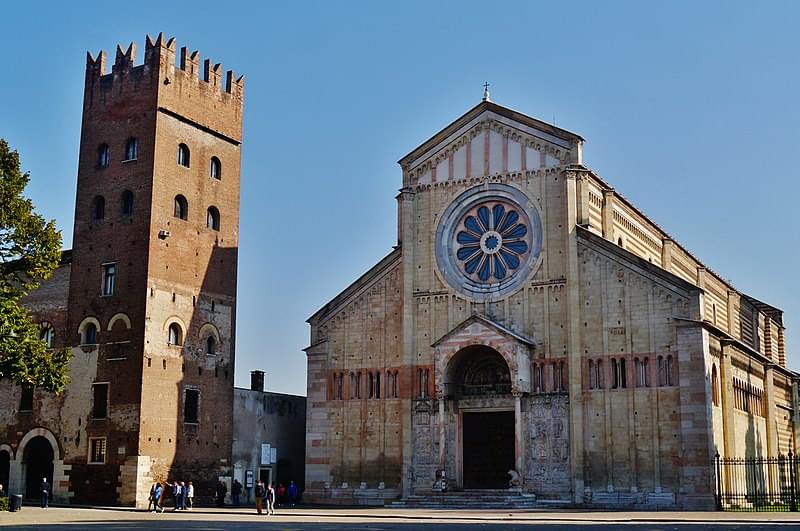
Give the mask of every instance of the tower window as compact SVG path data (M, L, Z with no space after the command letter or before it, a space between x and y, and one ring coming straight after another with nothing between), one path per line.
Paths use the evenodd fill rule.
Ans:
M125 190L122 194L121 199L121 211L123 215L127 216L131 216L133 213L133 207L134 197L133 193L129 190Z
M88 323L85 328L83 334L82 340L82 344L87 345L92 345L97 343L97 326L93 323Z
M177 154L177 164L184 167L190 167L190 152L188 146L182 143L178 145Z
M184 399L184 423L198 423L199 415L199 397L200 391L196 389L186 389Z
M92 388L93 392L93 399L92 418L97 419L104 419L108 417L108 399L109 383L95 383Z
M138 159L138 138L132 137L126 142L125 151L125 157L123 161L130 161Z
M222 174L221 164L220 160L216 157L211 157L210 164L210 176L216 179L221 180Z
M216 340L213 336L209 336L206 341L206 353L209 355L215 355L216 353Z
M182 331L180 326L176 323L170 323L168 331L168 345L175 345L179 346L182 345Z
M54 336L54 329L49 323L45 322L41 324L40 333L40 339L45 342L48 348L51 348Z
M650 387L649 366L649 362L648 358L635 358L634 363L635 363L636 383L636 387Z
M95 196L92 202L92 219L97 221L98 220L103 220L105 215L105 201L103 196Z
M109 145L104 143L99 146L98 151L98 168L104 168L108 167L109 163Z
M207 213L207 227L212 230L219 231L220 229L220 215L218 209L213 206L209 206Z
M32 411L33 407L34 390L34 386L30 384L22 384L21 389L21 395L20 400L19 411Z
M103 264L103 273L102 296L110 296L114 294L115 288L116 267L115 263Z
M174 202L174 217L184 220L187 220L188 216L188 203L185 197L181 195L176 195Z

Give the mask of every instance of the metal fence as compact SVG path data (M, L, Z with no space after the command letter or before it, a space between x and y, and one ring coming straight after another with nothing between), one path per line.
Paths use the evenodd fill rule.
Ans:
M740 458L722 458L717 453L715 457L716 477L716 502L718 510L733 511L797 511L799 503L798 498L800 491L797 483L800 458L790 452L787 456Z

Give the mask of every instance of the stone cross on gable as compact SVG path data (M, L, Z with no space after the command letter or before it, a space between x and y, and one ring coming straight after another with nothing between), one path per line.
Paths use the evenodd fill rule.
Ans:
M489 86L490 86L488 82L485 82L483 86L484 87L484 91L482 101L491 101L490 99Z

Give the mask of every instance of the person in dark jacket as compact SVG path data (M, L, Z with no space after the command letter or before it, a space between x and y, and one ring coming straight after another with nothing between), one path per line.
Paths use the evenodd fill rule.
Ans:
M50 485L48 482L46 477L43 477L40 487L41 495L41 507L46 509L49 505L49 497L51 489Z
M217 507L224 507L225 503L225 497L227 493L227 487L224 482L220 480L217 485L216 489Z
M235 506L240 506L240 497L242 490L242 485L237 478L233 483L231 491L232 495L232 501Z
M256 484L254 491L255 499L257 514L262 514L263 508L263 499L266 493L263 483L259 478Z
M298 494L298 487L292 479L288 487L288 496L289 502L293 508L297 502Z

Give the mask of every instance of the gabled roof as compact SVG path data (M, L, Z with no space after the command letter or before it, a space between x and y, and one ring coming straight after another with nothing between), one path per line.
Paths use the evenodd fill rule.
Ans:
M484 112L493 112L516 122L533 128L569 143L585 141L579 135L518 112L490 101L482 101L398 161L401 166L405 166L421 156L433 147L444 141L452 134Z
M518 341L531 347L535 345L531 339L508 328L484 316L478 314L474 314L456 326L450 331L436 341L430 346L435 347L446 340L472 324L478 322L483 324L488 327L493 329L503 335L508 336Z

